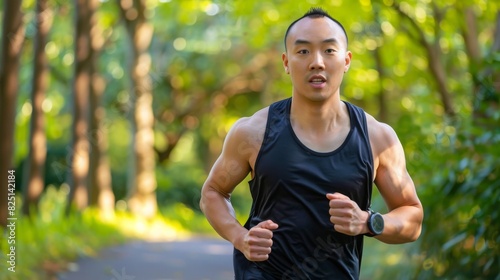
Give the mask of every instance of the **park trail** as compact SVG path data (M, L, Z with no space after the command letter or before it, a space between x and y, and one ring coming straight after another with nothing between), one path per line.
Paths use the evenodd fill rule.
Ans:
M56 279L61 280L225 280L233 279L232 256L233 247L229 242L219 239L203 237L194 237L186 240L163 242L135 241L118 246L103 249L97 256L80 258L68 266L68 270L57 274Z

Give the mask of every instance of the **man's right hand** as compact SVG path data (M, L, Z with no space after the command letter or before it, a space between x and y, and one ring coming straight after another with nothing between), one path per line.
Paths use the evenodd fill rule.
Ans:
M264 261L268 259L271 252L273 232L272 231L278 228L278 224L277 224L270 220L266 220L251 228L245 235L243 239L242 246L243 247L238 249L243 253L248 260L253 261Z

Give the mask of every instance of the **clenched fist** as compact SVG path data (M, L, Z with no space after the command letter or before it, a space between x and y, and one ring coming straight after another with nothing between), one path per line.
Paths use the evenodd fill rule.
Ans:
M248 260L253 261L264 261L268 259L271 252L271 247L273 243L272 239L273 235L272 231L278 228L278 224L277 224L270 220L266 220L258 224L250 229L246 234L243 239L243 247L239 249L245 256Z
M338 232L348 235L353 236L366 233L368 232L367 226L368 212L360 209L356 202L352 200L348 197L340 193L329 193L325 196L329 199L329 208L330 220L334 226L334 229Z

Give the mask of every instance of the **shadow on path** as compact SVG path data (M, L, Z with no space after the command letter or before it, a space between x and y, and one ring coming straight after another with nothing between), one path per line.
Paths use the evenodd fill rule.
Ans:
M234 279L232 264L232 245L223 239L195 238L183 241L163 242L155 242L137 241L103 250L98 256L93 258L87 257L80 259L72 267L71 271L58 274L57 279L62 280L167 280L175 279L182 280L224 280Z

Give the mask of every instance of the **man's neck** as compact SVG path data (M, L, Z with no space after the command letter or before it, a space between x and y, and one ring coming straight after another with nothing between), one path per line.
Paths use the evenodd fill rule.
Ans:
M294 96L292 99L290 119L294 127L297 126L302 130L315 134L321 134L336 131L342 126L349 123L348 119L349 117L346 106L337 95L323 101L314 101L307 99L302 96Z

